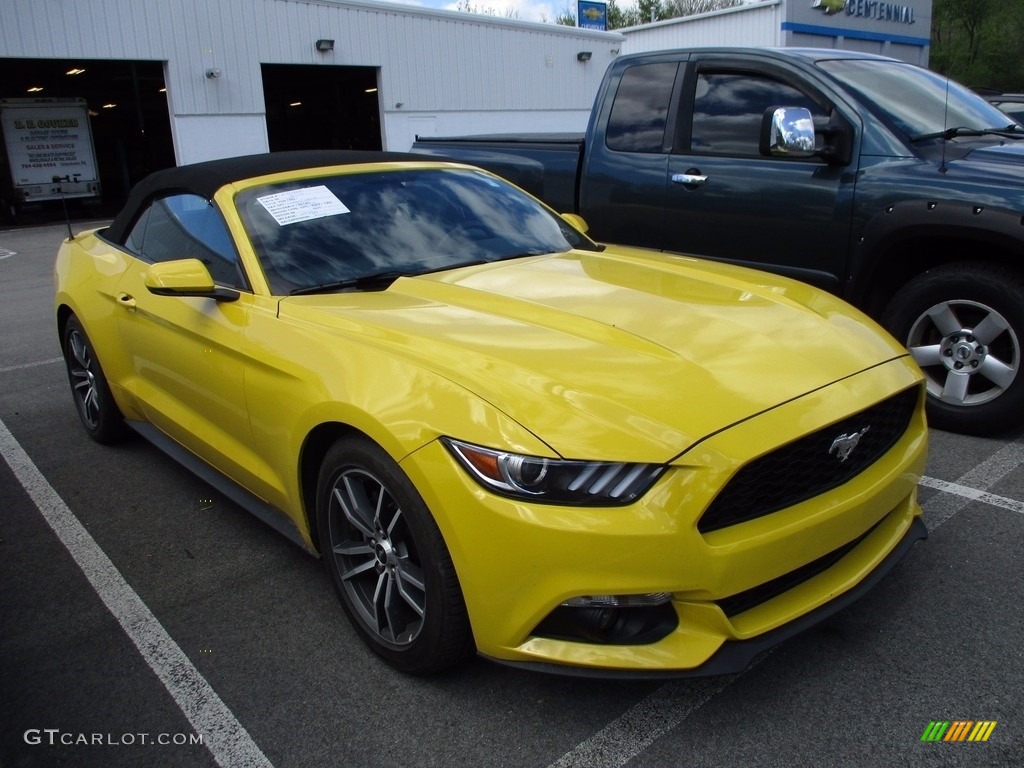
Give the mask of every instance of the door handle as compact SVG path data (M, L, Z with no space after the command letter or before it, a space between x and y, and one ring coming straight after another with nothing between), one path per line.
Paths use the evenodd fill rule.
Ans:
M118 297L118 302L120 306L134 310L136 307L136 300L130 295L126 293L121 293Z
M699 173L694 170L691 170L685 173L671 175L672 183L681 184L685 186L700 186L708 182L708 176Z

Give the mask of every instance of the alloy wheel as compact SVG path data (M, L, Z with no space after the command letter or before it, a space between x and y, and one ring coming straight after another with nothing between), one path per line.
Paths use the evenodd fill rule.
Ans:
M989 402L1000 396L1015 381L1020 365L1020 342L1010 323L997 311L981 303L967 300L953 300L936 304L920 315L910 328L907 341L911 355L926 373L928 392L943 402L954 405L971 406Z
M85 340L81 334L73 330L68 334L68 346L70 354L67 364L72 383L73 394L83 420L90 429L94 429L99 425L100 407L93 357Z
M388 647L399 648L412 644L422 631L426 614L426 583L418 549L409 528L402 508L388 488L374 475L362 469L347 469L338 475L330 494L330 551L337 562L341 585L358 617L370 632Z

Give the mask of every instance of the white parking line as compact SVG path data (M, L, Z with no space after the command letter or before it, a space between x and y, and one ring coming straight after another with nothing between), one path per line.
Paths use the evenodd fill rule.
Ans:
M17 252L9 250L4 248L0 248L0 260L8 258L17 255Z
M1024 442L1019 440L1005 445L998 451L954 481L951 485L970 489L974 492L984 494L1011 472L1024 465ZM925 507L925 521L930 531L934 531L950 519L975 499L971 496L946 492L933 499L930 499ZM944 491L950 489L938 489Z
M723 678L705 678L667 683L597 733L551 764L548 768L618 768L647 749L653 742L678 725L731 684L737 676Z
M113 564L48 482L0 419L0 451L16 477L59 539L69 552L103 602L114 616L195 729L218 764L223 767L272 768L271 763L241 724L158 621L142 600L126 582Z
M945 493L1003 508L1016 512L1024 514L1024 502L983 491L957 483L949 482L925 476L921 478L920 485L941 491Z
M63 362L63 358L58 357L48 359L29 363L3 367L0 367L0 374L40 366L53 364L59 362Z

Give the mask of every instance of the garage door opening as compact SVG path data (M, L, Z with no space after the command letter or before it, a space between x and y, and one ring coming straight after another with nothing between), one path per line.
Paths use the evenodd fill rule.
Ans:
M381 150L382 146L380 112L378 94L378 69L373 67L294 65L277 65L261 65L270 151L325 149Z
M130 61L34 59L0 58L0 98L11 99L38 98L81 98L87 102L102 196L98 200L73 201L71 215L101 217L112 216L122 205L131 187L151 172L175 165L162 61ZM42 203L17 210L14 223L30 223L60 219L64 214L59 203ZM2 214L11 215L8 208Z

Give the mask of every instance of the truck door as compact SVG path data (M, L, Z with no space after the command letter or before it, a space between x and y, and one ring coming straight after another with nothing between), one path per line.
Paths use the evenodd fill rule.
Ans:
M589 234L599 241L659 248L664 240L665 198L670 144L675 125L669 123L669 115L674 114L681 81L676 77L681 67L677 55L629 66L617 72L610 82L608 93L615 97L599 99L600 112L592 115L592 129L587 137L595 146L587 151L580 196L580 210L590 227Z
M855 168L830 164L818 157L800 160L762 156L758 148L761 125L766 109L783 106L809 108L819 129L828 124L834 107L821 95L765 62L749 63L707 55L692 58L683 88L676 135L669 161L664 249L731 261L784 274L839 293L845 268L852 209Z

